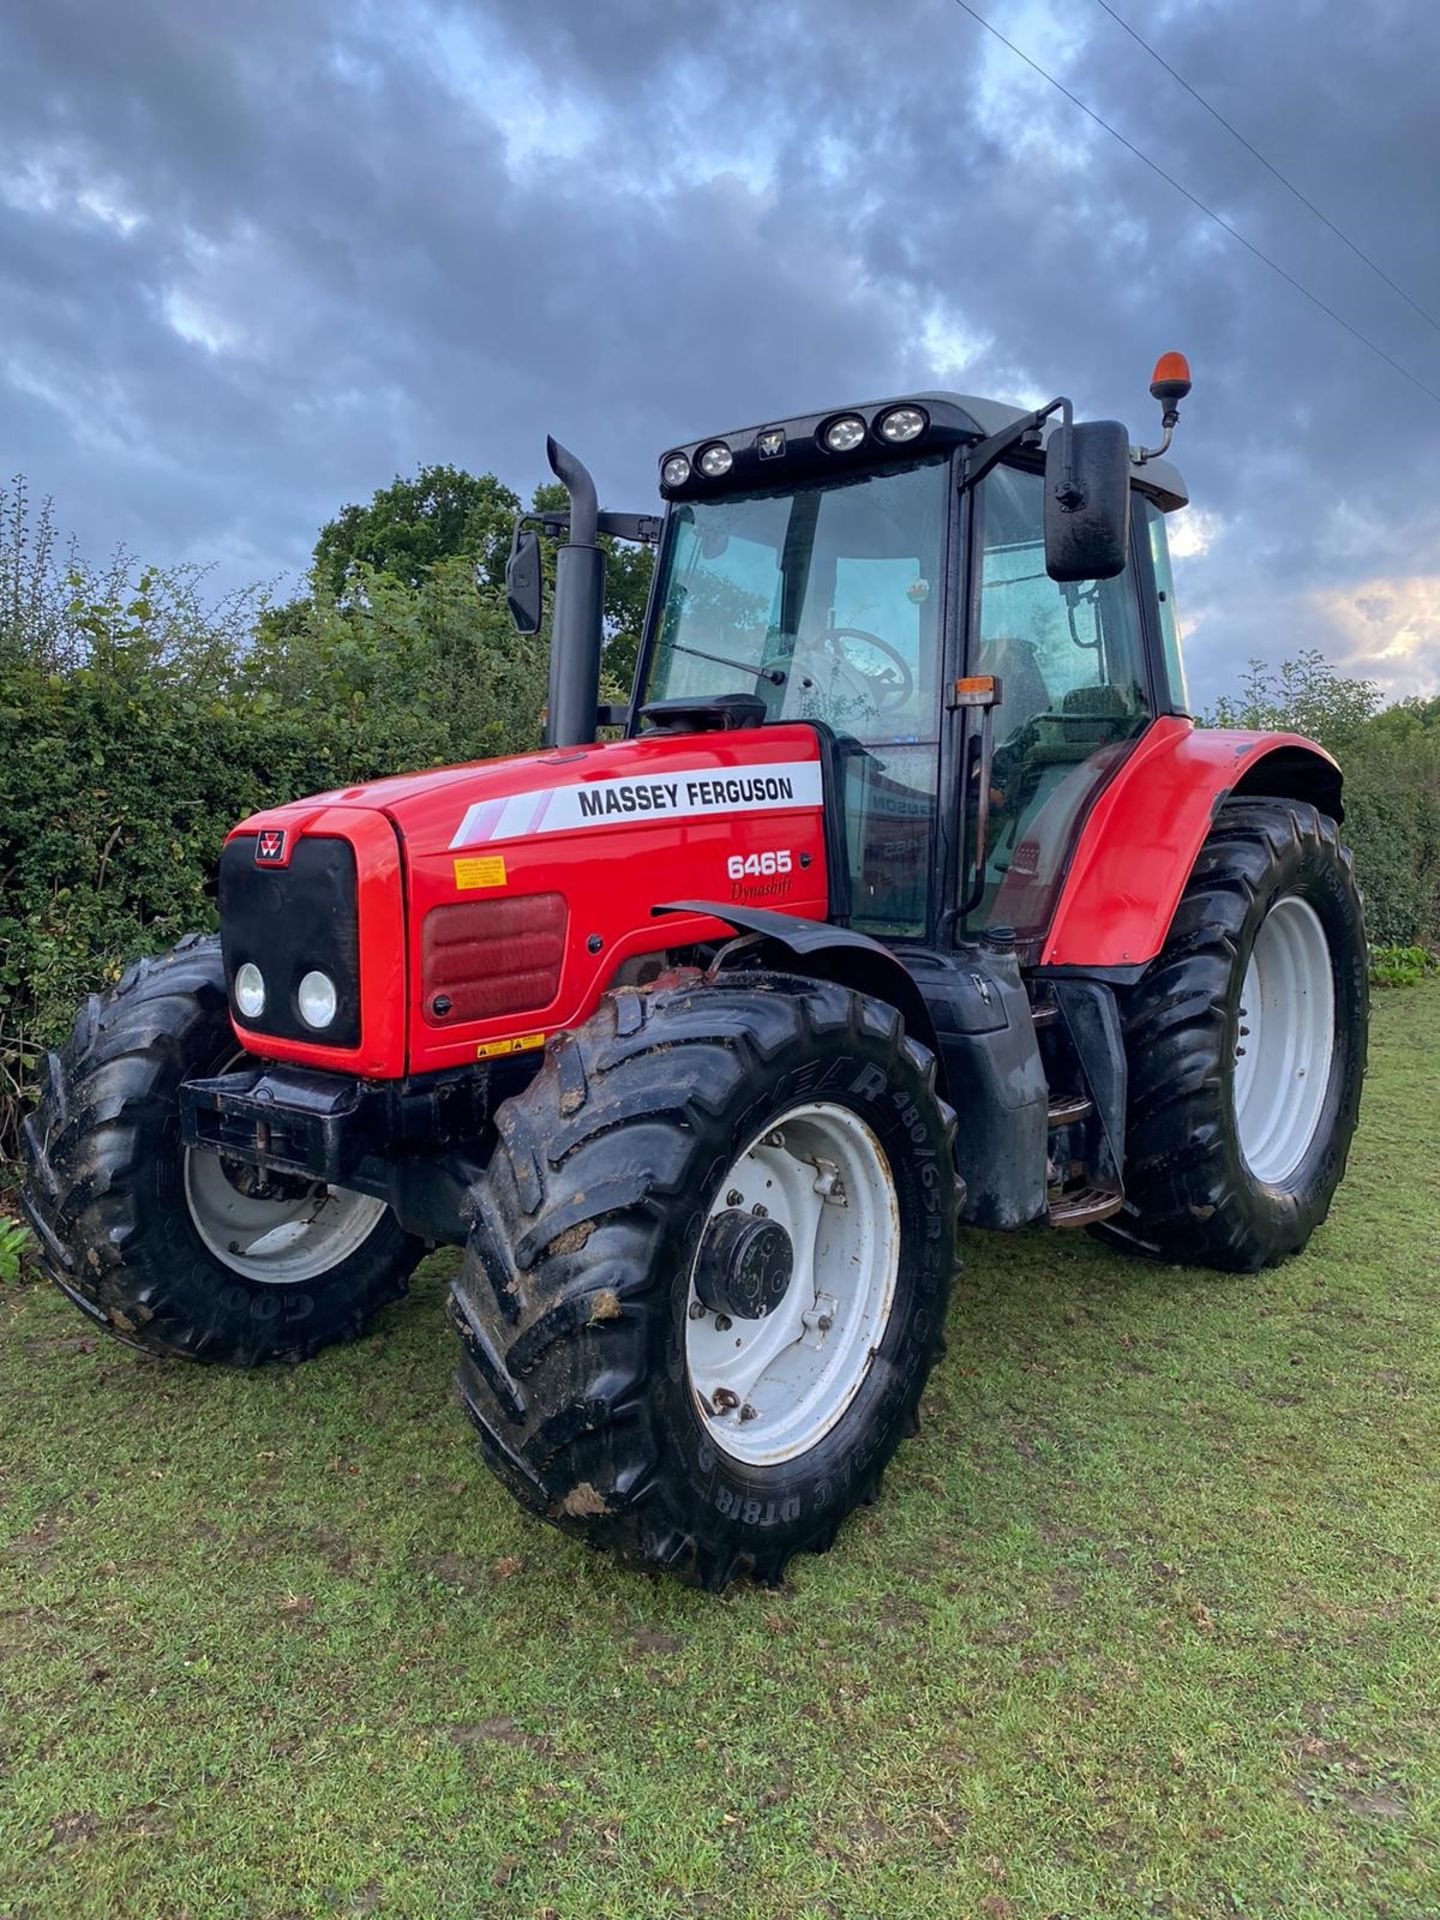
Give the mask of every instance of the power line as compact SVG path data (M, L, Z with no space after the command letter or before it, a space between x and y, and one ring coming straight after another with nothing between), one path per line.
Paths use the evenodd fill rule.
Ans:
M956 5L990 33L1128 151L1318 309L1429 398L1440 405L1440 392L1428 385L1357 328L1127 138L1013 42L965 0L953 0Z
M1200 93L1105 0L1096 0L1096 4L1148 54L1220 125L1362 262L1434 329L1440 333L1440 323L1312 201L1243 134Z

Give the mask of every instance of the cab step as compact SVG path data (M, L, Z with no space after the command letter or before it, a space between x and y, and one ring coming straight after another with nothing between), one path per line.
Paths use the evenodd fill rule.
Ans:
M1082 1121L1094 1113L1094 1102L1085 1094L1060 1094L1051 1096L1048 1112L1048 1126L1052 1130Z
M1031 1010L1034 1027L1038 1031L1054 1024L1059 1019L1059 1005L1053 1001L1043 1001L1032 1004Z
M1066 1190L1050 1202L1047 1212L1050 1226L1062 1229L1082 1228L1107 1219L1120 1211L1124 1204L1123 1192L1091 1187Z

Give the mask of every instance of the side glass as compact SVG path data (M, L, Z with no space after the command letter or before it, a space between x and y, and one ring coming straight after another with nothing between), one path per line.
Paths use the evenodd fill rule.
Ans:
M1022 937L1038 935L1046 926L1064 874L1075 829L1089 802L1151 719L1133 569L1106 582L1058 585L1046 574L1043 545L1043 479L1039 473L1001 467L982 482L978 643L972 671L1000 676L1003 700L996 713L985 890L975 924L1013 926Z
M1158 596L1158 612L1170 697L1170 711L1188 715L1191 711L1184 666L1165 516L1153 502L1146 501L1145 509L1153 567Z

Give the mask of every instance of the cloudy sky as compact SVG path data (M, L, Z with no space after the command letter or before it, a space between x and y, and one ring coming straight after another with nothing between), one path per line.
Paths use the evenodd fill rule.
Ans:
M541 475L547 429L584 454L610 506L651 507L655 455L672 441L789 412L934 385L1032 403L1066 390L1083 412L1152 427L1148 372L1159 349L1186 349L1197 381L1175 449L1196 502L1174 529L1193 683L1203 697L1230 685L1246 659L1316 646L1396 694L1440 688L1440 408L1313 308L946 0L385 0L7 0L0 54L0 472L24 472L97 558L119 540L147 559L211 561L225 586L303 568L318 525L341 505L428 461L494 470L524 491ZM1112 0L1161 53L1425 310L1440 319L1440 9L1421 0ZM975 0L1007 35L1387 352L1440 392L1440 330L1378 279L1188 97L1093 0Z

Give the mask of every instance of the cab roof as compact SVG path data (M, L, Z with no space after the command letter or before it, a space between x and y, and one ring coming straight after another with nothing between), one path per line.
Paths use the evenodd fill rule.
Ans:
M808 415L770 421L706 436L672 447L662 457L660 491L666 500L689 500L843 473L847 467L872 468L876 462L911 461L928 453L982 440L1026 418L1030 410L988 398L930 390L828 408ZM1168 461L1154 459L1131 467L1132 482L1167 513L1188 503L1188 492L1179 471ZM919 408L927 417L921 435L901 444L890 444L879 436L879 421L898 407ZM823 444L822 432L838 419L853 414L864 420L867 430L863 443L849 453L834 453ZM706 478L699 465L699 455L721 442L732 454L733 464L722 478ZM675 455L684 455L690 466L689 477L679 485L666 484L662 469ZM761 439L778 434L784 435L780 452L762 452ZM1046 439L1059 423L1052 420L1042 430Z

